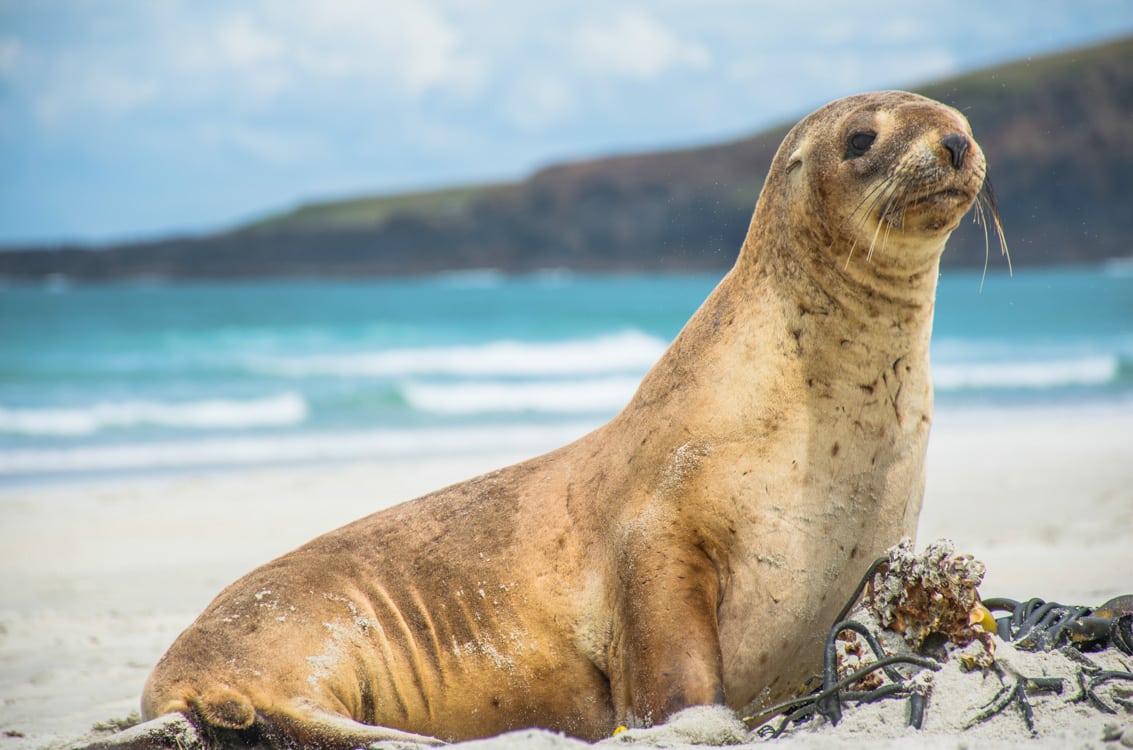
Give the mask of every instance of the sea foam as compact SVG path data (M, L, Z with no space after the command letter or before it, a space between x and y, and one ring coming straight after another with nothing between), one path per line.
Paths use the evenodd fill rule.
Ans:
M86 445L72 448L20 449L0 452L0 477L45 474L169 470L208 466L234 466L341 460L406 458L430 456L484 455L498 453L533 455L576 439L597 426L597 422L574 421L543 425L515 424L486 427L402 429L343 432L307 432L295 434L247 436L107 445Z
M477 345L389 349L384 351L253 359L248 364L253 371L294 378L317 377L390 377L419 375L552 377L627 372L642 373L660 357L667 345L664 340L635 329L600 337L549 342L495 341Z
M608 377L570 380L515 382L500 381L490 382L461 382L450 384L409 383L402 387L405 398L414 409L437 414L458 415L516 412L536 412L556 414L613 413L628 403L640 381L635 377Z
M0 433L54 436L76 436L91 435L106 429L149 425L173 428L234 430L257 427L297 425L307 418L308 406L300 394L287 392L275 396L245 400L208 399L183 402L136 401L106 401L83 406L42 408L23 407L15 408L0 407Z
M1098 355L1073 358L1002 362L952 362L933 364L933 385L939 390L988 389L1048 389L1078 386L1099 386L1115 381L1120 375L1121 359L1113 355Z

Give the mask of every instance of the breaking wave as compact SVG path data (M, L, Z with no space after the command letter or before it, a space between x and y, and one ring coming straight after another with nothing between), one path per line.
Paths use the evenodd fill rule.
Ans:
M663 339L635 330L600 337L550 342L497 341L476 345L391 349L382 351L331 355L314 355L279 358L260 358L249 363L253 370L273 375L295 378L316 377L391 377L425 375L440 375L474 377L499 376L544 377L588 375L631 372L642 373L660 357L667 345Z
M436 414L457 415L512 412L534 412L560 414L611 413L621 408L630 400L640 381L635 377L610 377L567 381L489 382L461 382L450 384L411 383L402 387L405 399L415 409Z
M39 408L14 408L0 407L0 433L52 436L78 436L91 435L107 429L146 426L203 430L235 430L259 427L300 425L307 417L309 407L300 394L288 392L276 396L246 400L211 399L182 402L138 401L106 401L84 406Z
M933 381L937 390L998 389L1049 389L1079 386L1100 386L1118 382L1126 368L1117 355L1097 355L1073 358L1007 362L934 363L933 368Z
M107 445L85 445L71 448L21 449L0 452L0 476L174 470L206 466L234 466L344 460L491 454L505 452L529 454L558 446L575 439L597 426L591 422L570 422L547 425L501 425L490 428L479 426L461 428L384 430L345 432L306 432L297 434L246 436Z

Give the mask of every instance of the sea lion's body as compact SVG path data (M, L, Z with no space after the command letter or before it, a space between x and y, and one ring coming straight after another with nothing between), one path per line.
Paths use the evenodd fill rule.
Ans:
M910 94L887 92L843 99L815 112L791 131L774 161L737 264L695 314L622 413L596 431L561 449L358 520L256 570L224 590L160 661L146 686L142 707L147 717L180 711L201 727L253 727L265 743L295 739L344 748L404 731L454 740L536 725L592 740L606 736L618 725L658 723L685 706L719 702L735 708L784 696L819 668L822 637L871 560L916 528L932 402L928 355L938 260L948 235L975 200L984 179L984 162L963 118L950 108Z

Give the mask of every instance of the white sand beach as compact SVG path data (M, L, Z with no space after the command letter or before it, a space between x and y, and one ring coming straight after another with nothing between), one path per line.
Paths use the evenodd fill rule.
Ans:
M66 745L101 721L122 717L135 709L147 672L173 639L224 585L262 562L338 525L440 486L522 458L516 455L390 463L358 463L152 477L106 478L0 488L0 750ZM943 536L987 564L983 596L1033 597L1094 606L1133 587L1133 403L1111 406L938 410L929 449L929 478L918 544ZM791 746L881 746L869 733L841 736L836 730L782 741ZM572 742L539 732L474 744L478 747L573 746ZM901 746L962 747L963 736L945 729L891 740ZM1066 728L1075 744L1100 746L1105 716ZM1068 736L1048 733L1038 741L1018 735L1024 746L1062 747ZM1116 718L1133 732L1133 716Z

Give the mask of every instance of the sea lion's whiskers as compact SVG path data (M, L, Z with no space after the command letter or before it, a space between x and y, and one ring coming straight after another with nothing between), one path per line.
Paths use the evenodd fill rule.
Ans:
M887 247L888 241L890 235L893 230L893 226L887 223L885 232L883 236L880 248L882 251Z
M861 217L861 223L871 214L872 210L878 203L878 196L892 178L892 174L889 174L882 180L865 192L861 199L854 207L848 215L852 218L858 215L859 211L869 202L869 206Z
M1001 254L1007 259L1009 273L1013 275L1013 268L1007 244L996 197L990 179L986 175L976 199L983 201L994 222L994 225L1001 248Z
M974 220L980 225L983 230L985 241L985 259L979 287L981 293L985 282L989 265L990 251L989 223L994 225L1001 250L1001 254L1007 258L1009 274L1013 276L1013 269L993 189L985 173L981 182L981 187L974 205L975 209Z
M875 205L880 204L877 225L866 256L867 262L871 262L881 234L882 226L886 228L885 241L887 242L889 232L893 227L893 220L889 218L895 207L895 199L904 194L907 181L902 174L903 170L899 167L885 181L886 190L881 198ZM903 208L899 208L897 220L903 220Z
M885 220L885 230L880 248L883 250L887 244L890 234L897 225L904 225L906 210L911 206L900 201L908 193L916 180L910 179L910 174L916 169L911 165L901 163L894 174L894 186L882 216L893 216L893 220ZM916 200L911 205L916 206ZM873 253L873 248L871 248L871 258Z
M873 235L871 238L869 246L866 253L866 263L872 263L874 251L884 222L882 221L878 221Z
M979 291L981 294L985 282L989 264L989 235L987 227L987 219L984 213L984 209L981 201L978 198L974 205L974 220L983 230L985 242L985 257L979 287Z
M848 269L858 242L857 238L861 234L860 230L866 225L868 219L873 216L876 208L885 198L885 192L890 180L890 175L886 177L868 190L849 213L847 221L853 224L851 234L853 239L844 264L844 269Z
M892 177L887 177L868 190L863 197L855 206L849 215L851 221L857 221L851 233L853 239L843 268L848 269L858 242L857 238L860 234L860 229L866 225L868 219L873 216L876 208L886 198L885 191Z

